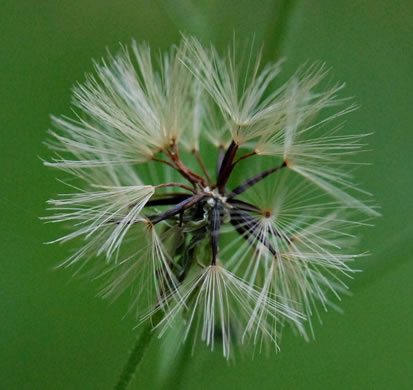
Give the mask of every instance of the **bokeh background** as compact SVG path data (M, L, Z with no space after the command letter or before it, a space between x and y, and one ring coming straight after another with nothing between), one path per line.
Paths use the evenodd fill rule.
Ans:
M43 167L40 158L47 158L48 152L42 144L49 126L49 114L70 114L70 87L92 68L90 59L103 57L108 49L116 52L119 42L128 43L132 39L149 41L153 47L164 49L179 40L180 31L193 34L222 48L236 35L238 41L254 36L257 44L264 44L265 61L287 56L286 73L307 61L321 60L330 66L335 79L347 82L346 95L355 97L361 108L347 118L347 127L360 132L374 132L369 141L371 150L365 158L373 164L357 172L357 180L374 193L383 215L372 229L364 229L359 251L371 250L372 255L358 263L363 272L350 284L354 296L343 298L344 315L332 312L323 314L323 325L315 325L316 340L308 343L287 332L282 340L281 353L226 363L219 352L199 350L185 371L172 378L178 389L376 389L413 389L413 105L413 2L408 0L294 0L186 0L130 1L94 0L50 1L1 0L0 5L0 162L1 176L0 205L0 388L9 390L112 389L135 337L133 316L125 316L127 299L111 305L95 297L97 285L72 278L70 272L52 269L66 255L67 248L42 244L56 236L55 226L42 224L38 217L45 214L45 201L62 189L52 172ZM161 341L152 344L139 376L130 389L159 389L174 358ZM165 389L175 388L171 380Z

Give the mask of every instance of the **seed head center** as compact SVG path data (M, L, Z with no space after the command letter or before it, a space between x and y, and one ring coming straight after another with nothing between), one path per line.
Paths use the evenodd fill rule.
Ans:
M211 190L208 186L203 189L203 192L209 196L208 202L211 206L215 205L216 201L220 201L223 204L225 204L227 200L227 197L223 195L219 194L219 192L215 189Z

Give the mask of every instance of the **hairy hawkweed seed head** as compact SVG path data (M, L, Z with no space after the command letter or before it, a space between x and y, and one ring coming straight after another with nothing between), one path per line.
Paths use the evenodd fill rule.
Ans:
M270 340L277 348L280 334L286 324L307 338L312 331L311 319L320 307L335 306L330 298L347 290L342 278L354 274L350 264L359 256L351 251L357 238L351 230L364 223L353 218L361 212L370 217L378 214L368 201L359 200L365 193L352 183L351 166L356 163L351 157L363 148L364 136L343 134L336 121L355 108L337 95L342 84L322 90L319 86L328 73L322 64L300 68L286 83L276 86L282 62L261 66L259 58L238 62L232 51L221 57L213 47L205 47L194 38L185 38L163 56L153 56L147 43L123 48L119 54L95 63L95 75L87 75L85 83L75 86L73 94L74 118L54 117L48 145L56 155L44 165L61 170L68 178L69 192L49 201L51 213L45 220L70 224L71 231L53 242L75 241L78 248L63 264L68 266L93 262L104 285L100 294L105 297L117 297L127 290L132 291L133 306L142 322L152 319L161 336L172 326L180 326L183 340L200 337L212 349L219 333L224 357L230 356L232 342L239 344L249 341L257 345Z

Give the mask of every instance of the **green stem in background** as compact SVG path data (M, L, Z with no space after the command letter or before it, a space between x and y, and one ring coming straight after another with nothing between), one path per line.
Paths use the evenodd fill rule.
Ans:
M168 371L168 373L166 377L161 383L160 389L165 390L180 390L183 381L186 375L185 375L188 369L189 364L191 360L193 345L194 344L190 342L189 337L180 347L178 354L174 360L172 367Z
M273 16L275 13L275 24L273 18L271 23L269 23L267 28L265 41L266 40L273 42L270 47L265 50L270 50L272 53L266 52L272 58L281 58L281 54L283 51L283 45L288 33L291 23L291 19L298 1L299 0L282 0L274 3Z
M130 353L126 364L123 369L118 381L113 390L125 390L127 389L135 374L139 369L140 365L147 350L155 333L153 330L154 326L160 322L164 316L164 312L161 310L152 317L152 321L148 321L144 324L142 326L140 334L137 337L136 342L133 348Z

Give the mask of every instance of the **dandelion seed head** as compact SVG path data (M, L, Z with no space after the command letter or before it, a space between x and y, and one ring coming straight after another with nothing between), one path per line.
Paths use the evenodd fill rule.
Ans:
M360 256L356 251L358 237L354 229L369 223L359 219L362 214L367 220L378 213L368 194L356 184L349 166L356 165L353 156L365 147L364 135L342 133L341 119L356 108L340 96L344 85L338 84L322 89L320 85L329 72L323 64L304 65L286 82L280 84L282 61L262 66L260 53L237 60L233 49L222 55L212 46L206 47L194 38L184 37L181 43L164 54L155 54L147 44L132 43L130 47L122 46L119 53L95 62L94 72L73 89L74 117L53 117L47 144L54 155L45 165L61 171L69 190L48 201L50 215L44 218L48 223L66 223L71 229L53 242L71 242L78 248L63 262L65 266L91 267L96 279L102 282L101 296L114 299L128 291L140 322L160 317L154 327L162 337L173 326L182 329L182 342L201 340L213 350L218 344L227 359L236 345L252 344L259 349L272 345L278 350L282 330L288 326L307 340L313 335L312 319L319 316L320 308L336 307L334 301L349 289L343 281L354 274L352 265Z

